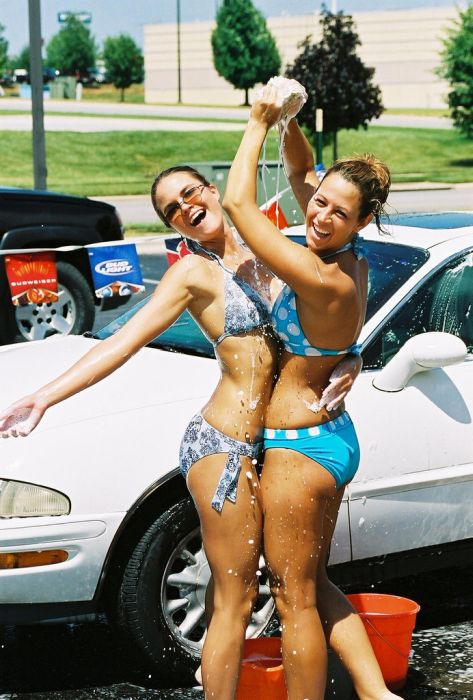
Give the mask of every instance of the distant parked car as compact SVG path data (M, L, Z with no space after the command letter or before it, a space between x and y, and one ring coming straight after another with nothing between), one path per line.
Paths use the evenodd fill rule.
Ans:
M14 77L12 72L7 72L0 76L0 85L1 85L5 87L11 87L13 86L15 82Z
M103 69L95 68L89 68L87 72L88 72L88 78L87 82L90 83L103 84L108 82L107 72Z
M0 622L11 624L28 621L73 620L105 610L134 641L143 661L155 666L159 675L185 681L197 663L205 632L205 593L210 574L200 535L198 517L178 468L179 441L189 419L206 401L220 374L212 346L189 315L185 313L175 324L104 381L51 409L30 438L0 441L0 571ZM398 576L473 561L473 213L400 217L389 236L379 236L372 225L364 231L370 268L368 311L361 337L364 368L346 403L354 419L361 443L361 468L344 493L330 557L333 579L348 584L369 584ZM141 307L145 300L91 338L72 336L0 349L1 400L4 405L44 384L119 329ZM248 633L257 636L267 628L273 612L266 570L261 560L260 593ZM303 243L302 227L294 227L288 234Z
M37 248L58 248L70 245L82 245L123 239L123 229L115 208L106 203L85 198L49 192L0 187L0 251ZM4 266L4 256L0 254L0 343L10 343L19 340L38 340L54 334L79 334L92 329L94 322L96 305L100 303L94 293L87 252L83 249L71 252L58 251L56 256L58 277L59 297L57 302L31 304L14 307L12 303ZM109 307L114 303L112 299L107 302ZM115 303L120 304L125 300L122 298Z
M23 68L16 68L18 69L14 69L13 73L14 79L15 82L20 83L29 82L29 73L27 69Z
M13 71L12 80L12 84L17 83L30 83L30 78L29 71L24 68L20 68ZM60 75L60 70L47 66L43 66L43 83L48 83L54 80Z
M52 81L56 79L60 74L60 70L50 67L43 67L43 83L47 83Z

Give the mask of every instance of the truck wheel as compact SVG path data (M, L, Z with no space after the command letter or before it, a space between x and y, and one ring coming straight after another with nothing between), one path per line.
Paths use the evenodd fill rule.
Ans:
M93 327L95 316L95 303L93 294L87 281L81 272L71 264L63 261L57 261L57 268L59 297L57 302L42 302L15 307L10 303L1 332L3 343L9 342L39 340L54 334L81 334Z
M209 567L202 545L198 517L192 499L188 497L171 507L152 524L141 538L130 557L124 573L119 593L117 615L121 629L132 642L143 666L159 673L160 679L195 684L194 672L199 663L206 628L205 609L205 594L210 575ZM261 561L260 592L246 636L259 636L264 632L273 617L274 605L270 593L263 561Z

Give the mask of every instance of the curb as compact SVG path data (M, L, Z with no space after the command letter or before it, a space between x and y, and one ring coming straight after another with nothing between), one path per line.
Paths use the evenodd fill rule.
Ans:
M416 182L412 183L394 183L391 185L390 192L422 191L449 190L453 189L458 185L447 183L421 182ZM469 185L473 186L473 183L460 183L464 185Z

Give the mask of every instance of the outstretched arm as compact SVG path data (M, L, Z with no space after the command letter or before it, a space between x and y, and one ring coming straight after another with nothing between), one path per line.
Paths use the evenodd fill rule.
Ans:
M192 263L185 258L167 272L148 303L119 331L114 335L95 346L64 373L32 394L17 401L0 414L0 437L26 436L35 428L48 408L98 382L113 372L127 361L141 348L171 325L187 307L192 297L190 290L192 282Z
M320 183L314 169L314 160L312 147L297 123L295 119L291 119L284 137L283 148L283 155L285 170L293 191L301 210L305 213L308 203L314 192Z

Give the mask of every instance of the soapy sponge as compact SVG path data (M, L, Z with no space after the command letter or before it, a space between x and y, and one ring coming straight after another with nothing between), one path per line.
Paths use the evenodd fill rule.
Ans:
M276 90L278 95L281 99L283 107L280 122L285 127L290 119L296 116L307 100L308 98L305 88L296 80L287 78L283 76L275 76L268 81L267 85L273 86ZM260 90L256 96L260 97L262 90Z

